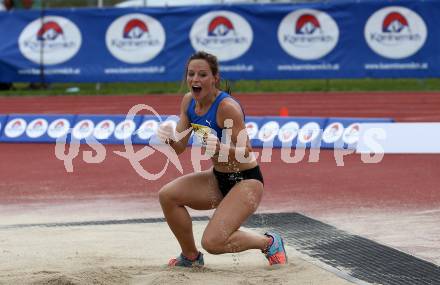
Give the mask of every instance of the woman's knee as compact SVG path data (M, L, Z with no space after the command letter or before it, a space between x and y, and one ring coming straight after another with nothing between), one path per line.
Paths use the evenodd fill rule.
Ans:
M211 254L220 254L225 252L224 248L226 244L226 240L220 237L222 236L218 235L208 235L204 234L201 241L202 248Z
M162 205L171 203L175 200L174 189L170 184L169 182L168 184L164 185L159 191L158 196L159 194L159 200Z

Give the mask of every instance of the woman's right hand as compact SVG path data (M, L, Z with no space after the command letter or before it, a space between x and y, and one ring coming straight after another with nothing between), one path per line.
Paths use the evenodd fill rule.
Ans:
M159 127L157 131L157 136L162 143L170 144L170 141L175 141L175 131L173 123L170 121L164 121Z

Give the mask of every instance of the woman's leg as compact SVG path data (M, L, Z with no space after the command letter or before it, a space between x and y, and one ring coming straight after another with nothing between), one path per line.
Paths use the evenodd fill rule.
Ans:
M260 181L253 179L244 180L235 185L218 206L205 231L202 238L202 245L205 250L210 253L215 254L239 252L250 249L266 249L271 242L271 238L263 235L259 235L238 230L242 224L248 217L254 213L258 206L262 197L263 189L263 185Z
M217 182L213 174L212 170L205 171L189 174L176 179L162 187L159 193L159 200L167 222L172 231L176 237L181 247L183 255L190 258L197 256L198 251L195 245L192 227L192 220L185 206L198 210L207 210L216 208L223 197L218 187Z

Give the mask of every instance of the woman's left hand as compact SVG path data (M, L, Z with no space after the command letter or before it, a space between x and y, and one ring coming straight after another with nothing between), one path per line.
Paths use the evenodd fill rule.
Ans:
M217 155L220 149L220 143L216 135L212 134L207 134L205 138L205 152L206 154L212 156L210 157Z

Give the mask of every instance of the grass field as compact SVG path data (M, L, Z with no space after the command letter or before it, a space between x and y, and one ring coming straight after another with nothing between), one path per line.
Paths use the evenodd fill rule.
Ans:
M366 91L370 92L379 91L418 91L423 92L440 91L440 79L360 79L358 80L273 80L251 81L238 81L230 82L233 93L286 92L360 92ZM184 93L187 89L179 82L157 82L153 83L56 83L50 84L48 88L42 89L30 89L27 83L15 83L13 90L0 91L0 96L35 96L58 95L70 94L83 95L123 95L146 94L159 94Z

